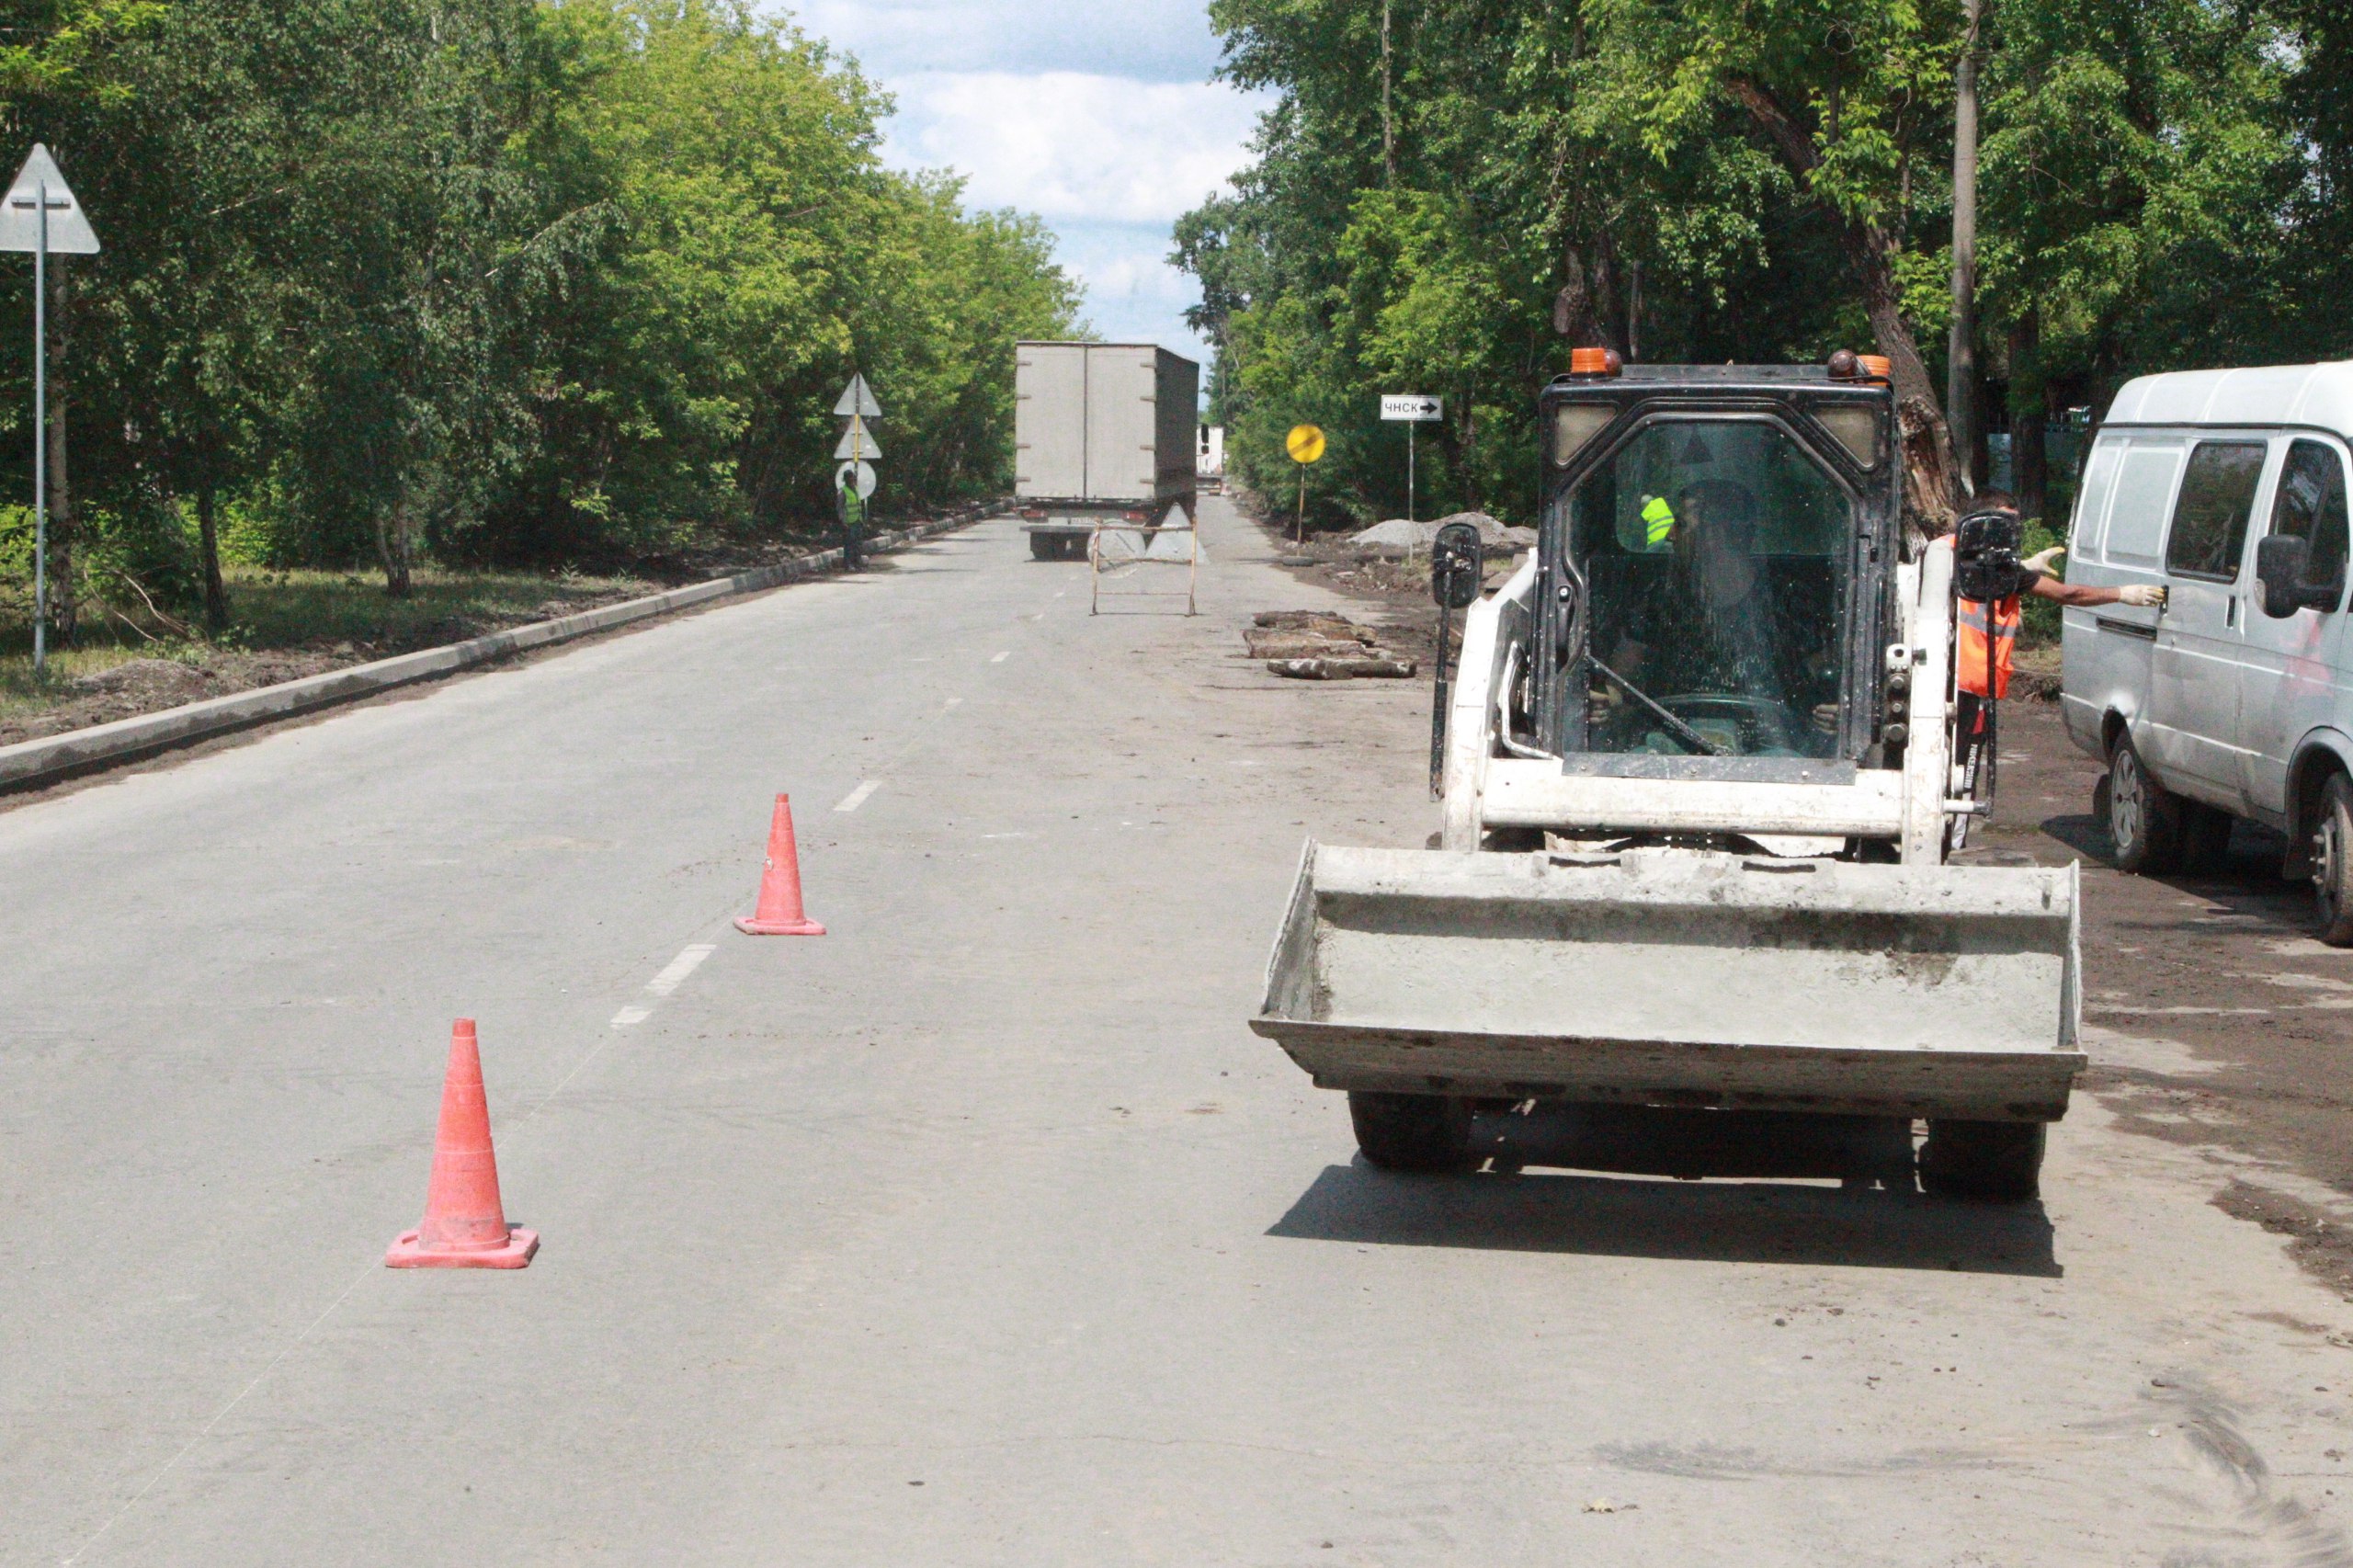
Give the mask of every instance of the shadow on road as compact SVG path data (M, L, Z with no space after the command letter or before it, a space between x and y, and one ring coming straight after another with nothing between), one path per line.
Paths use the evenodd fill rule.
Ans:
M1328 1167L1267 1234L1282 1238L1698 1260L1911 1268L2059 1278L2052 1227L2041 1205L1983 1206L1934 1201L1912 1192L1909 1124L1879 1119L1799 1118L1556 1107L1530 1116L1481 1117L1478 1143L1495 1169L1455 1177L1400 1176L1362 1164ZM1519 1173L1525 1164L1654 1174L1654 1180ZM1677 1177L1745 1177L1739 1185L1706 1184ZM1841 1179L1844 1189L1796 1184L1802 1178Z

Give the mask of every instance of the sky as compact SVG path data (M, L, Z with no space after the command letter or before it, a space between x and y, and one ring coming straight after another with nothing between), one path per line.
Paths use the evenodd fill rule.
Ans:
M1086 287L1086 319L1106 340L1153 342L1206 361L1204 347L1186 327L1182 312L1199 298L1190 278L1165 265L1174 219L1218 190L1241 165L1263 101L1210 80L1220 55L1199 0L803 0L787 9L805 29L856 55L866 71L896 97L899 113L890 125L885 157L902 168L950 168L967 177L966 202L976 208L1012 207L1040 215L1060 238L1059 259Z

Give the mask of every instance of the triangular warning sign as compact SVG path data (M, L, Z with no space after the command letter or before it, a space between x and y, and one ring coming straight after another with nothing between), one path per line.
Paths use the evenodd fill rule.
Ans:
M0 250L31 252L40 247L40 221L44 205L47 210L46 249L56 254L97 254L101 247L92 227L45 145L36 145L0 205Z
M858 373L842 394L834 411L837 416L868 419L881 419L882 412L861 373Z
M872 460L882 456L879 446L860 417L852 415L848 427L845 432L834 455L836 460Z

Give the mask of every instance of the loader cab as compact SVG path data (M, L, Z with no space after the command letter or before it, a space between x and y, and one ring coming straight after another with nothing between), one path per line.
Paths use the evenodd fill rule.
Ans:
M1541 395L1545 501L1540 540L1538 656L1525 706L1540 742L1572 771L1638 777L1810 782L1882 762L1878 700L1893 563L1901 545L1901 476L1893 394L1883 381L1834 377L1822 367L1643 367L1559 378Z

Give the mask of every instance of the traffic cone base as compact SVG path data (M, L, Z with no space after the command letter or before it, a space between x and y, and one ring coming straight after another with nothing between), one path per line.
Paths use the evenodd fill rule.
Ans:
M733 923L741 932L757 936L822 936L826 934L825 926L805 917L800 920L765 921L755 915L737 918Z
M733 922L740 931L754 936L824 936L826 927L807 916L802 899L795 835L788 795L777 795L763 877L755 913Z
M388 1250L385 1261L390 1267L446 1267L520 1268L529 1264L540 1245L537 1231L517 1227L510 1229L506 1244L488 1250L426 1249L420 1244L420 1232L414 1230L402 1233Z

